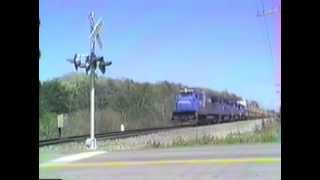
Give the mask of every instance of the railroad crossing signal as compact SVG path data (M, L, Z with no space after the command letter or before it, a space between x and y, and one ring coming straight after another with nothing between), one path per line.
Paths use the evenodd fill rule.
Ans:
M86 69L85 70L87 74L92 70L95 71L97 67L98 67L102 74L104 74L106 70L106 66L109 66L113 63L110 61L105 61L103 56L98 57L93 52L89 55L84 57L85 58L85 62L81 62L81 58L84 56L77 54L74 55L73 59L67 59L67 61L73 64L75 68L76 71L80 68Z
M91 12L89 17L90 23L90 28L91 32L89 37L91 40L92 44L91 45L94 52L95 42L97 41L100 48L102 49L102 42L100 36L101 36L100 34L102 30L102 19L100 18L96 24L95 21L95 17L94 12Z
M67 61L71 62L74 66L77 71L79 67L85 69L87 75L90 71L91 82L89 83L91 84L90 97L90 139L87 139L86 142L90 149L95 149L97 148L94 130L94 97L95 89L94 91L95 79L95 75L96 77L95 71L97 67L98 67L100 71L104 74L106 70L106 66L109 66L113 63L110 61L105 61L103 56L96 56L95 51L95 47L96 41L98 44L100 49L102 49L102 44L101 37L102 27L103 23L101 17L97 22L96 24L95 19L95 17L93 12L91 12L89 16L90 28L90 33L89 37L90 41L90 47L91 47L89 55L85 56L85 61L81 63L81 56L77 54L74 55L73 59L67 59Z

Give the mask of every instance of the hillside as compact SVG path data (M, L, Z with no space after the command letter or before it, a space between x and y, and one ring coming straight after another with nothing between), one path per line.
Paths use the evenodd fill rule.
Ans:
M164 81L156 83L139 83L129 79L112 79L103 77L99 77L96 81L95 103L96 111L95 117L96 121L96 128L97 132L116 131L120 130L120 124L124 124L127 129L144 128L170 125L170 121L171 113L174 109L175 97L180 88L188 86ZM78 74L72 73L59 78L54 79L43 82L40 89L39 106L39 139L45 139L57 137L57 115L63 113L66 118L64 122L63 136L80 135L89 133L89 129L90 119L89 115L90 95L89 77L84 74ZM232 93L226 91L220 92L205 88L197 87L205 91L209 95L222 96L226 98L232 98L239 99L240 97Z

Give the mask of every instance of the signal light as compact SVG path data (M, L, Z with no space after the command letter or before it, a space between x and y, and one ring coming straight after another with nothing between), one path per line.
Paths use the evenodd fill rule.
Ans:
M105 66L109 66L113 64L112 63L111 61L107 61L105 64L107 65Z
M81 61L76 59L79 57L77 56L79 55L75 54L73 61L75 69L78 70L78 69L81 65Z
M107 61L105 62L103 57L99 57L97 60L99 63L99 67L100 71L104 74L105 72L106 66L109 66L113 63L111 61Z
M105 68L106 70L104 61L100 61L99 63L99 67L100 71L104 74L105 72Z
M90 69L90 64L86 64L85 70L86 72L87 75Z
M73 59L74 66L77 71L78 68L76 60L77 56L77 55L76 53Z
M90 58L91 57L87 56L85 62L84 68L85 68L86 73L87 75L90 69Z
M106 66L109 66L113 63L110 61L104 61L104 57L102 56L98 57L93 53L89 54L91 55L86 56L85 63L81 63L80 55L76 54L74 55L73 59L68 59L66 60L73 64L74 64L75 69L77 70L80 68L84 68L86 72L87 75L91 69L94 73L98 65L98 67L103 74L106 72Z

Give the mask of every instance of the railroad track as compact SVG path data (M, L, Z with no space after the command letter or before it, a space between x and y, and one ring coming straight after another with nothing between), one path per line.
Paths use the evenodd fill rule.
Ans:
M140 129L128 130L121 132L122 131L99 133L95 134L95 138L98 140L105 139L119 139L124 138L131 137L148 134L166 130L176 129L190 127L195 127L195 125L187 124L183 125L165 127L152 128L144 129ZM67 137L50 139L44 140L40 140L39 143L39 147L40 147L57 144L61 144L71 142L77 142L84 141L91 136L88 134L86 135L73 136ZM198 126L215 125L213 124L203 124L201 125L196 125ZM254 120L255 118L251 119L250 119L242 120L243 121ZM226 123L230 123L228 122L223 122Z
M175 129L188 127L192 127L194 125L182 125L178 126L162 127L157 128L139 129L132 130L128 130L121 132L122 131L117 132L113 132L99 133L95 134L95 138L98 139L115 139L124 138L153 133L165 130ZM40 147L57 144L61 144L71 142L75 142L84 141L91 136L88 134L86 135L73 136L67 137L50 139L44 140L40 140L39 143L39 147Z

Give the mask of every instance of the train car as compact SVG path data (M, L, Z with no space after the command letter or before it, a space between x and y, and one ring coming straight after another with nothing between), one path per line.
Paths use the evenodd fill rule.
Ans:
M261 118L265 118L269 117L267 112L263 109L260 107L259 107L258 103L253 101L254 102L249 102L248 105L248 118L251 119Z
M220 97L206 97L205 91L199 91L185 88L185 89L180 91L180 92L176 97L176 106L174 111L172 114L172 121L179 122L179 123L204 124L228 122L244 119L248 117L248 112L246 108L246 104L242 102L233 101L229 101L225 100Z
M196 124L199 117L198 114L204 101L205 97L204 98L202 93L196 92L192 89L189 89L185 88L185 89L180 91L180 92L176 97L176 105L175 110L172 114L172 120L177 122L181 122L181 123L193 121Z
M238 112L239 120L244 120L248 118L249 114L247 107L247 104L245 100L239 100L238 102L237 100Z
M215 98L211 97L206 102L204 107L200 109L199 114L198 124L202 124L219 123L223 122L230 121L231 117L231 112L232 110L229 104L218 98Z

